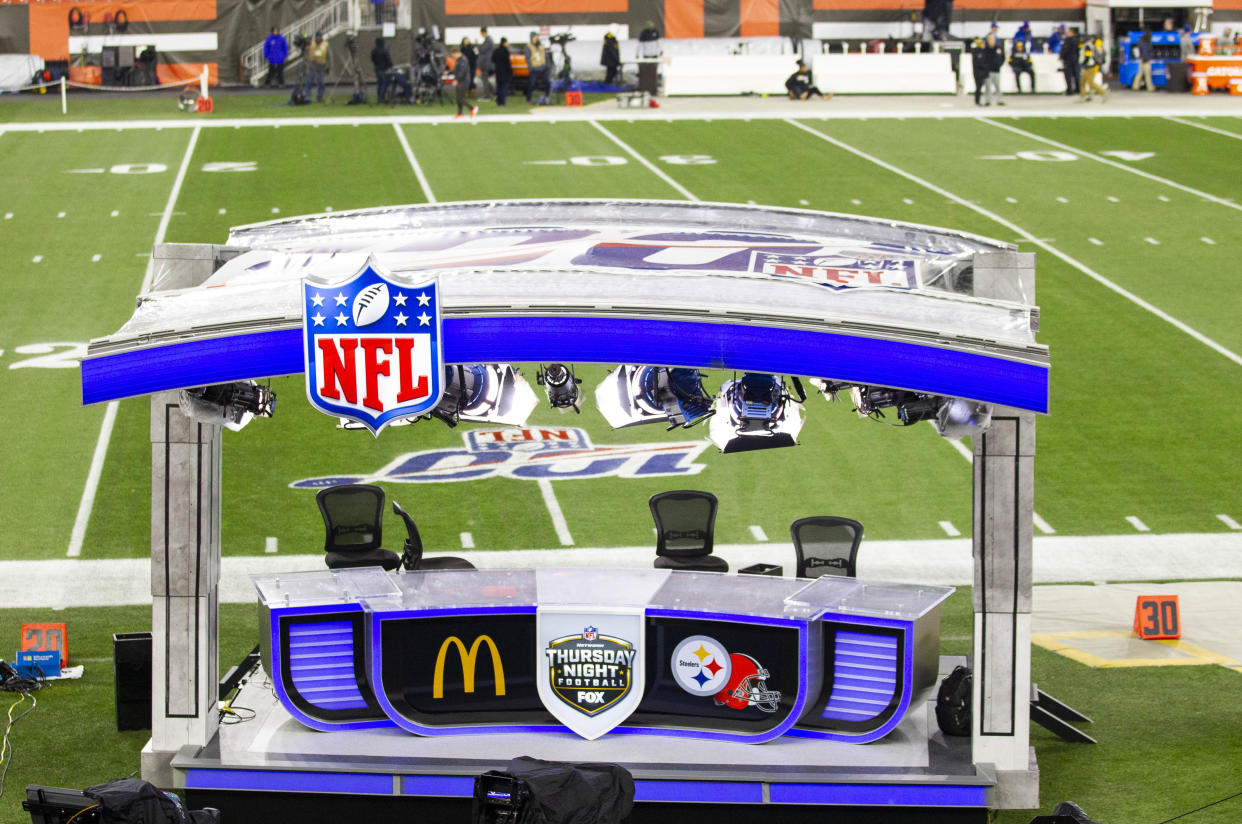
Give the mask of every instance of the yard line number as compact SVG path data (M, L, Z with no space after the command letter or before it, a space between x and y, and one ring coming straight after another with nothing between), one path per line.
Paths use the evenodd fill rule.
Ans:
M526 165L558 165L593 166L598 167L627 165L629 161L626 157L606 155L594 155L590 156L577 156L566 159L526 161ZM710 155L694 154L660 155L661 162L672 165L707 165L716 164L717 160Z
M130 163L116 164L107 169L101 168L66 169L65 173L82 174L100 174L107 173L123 175L143 175L164 173L169 170L167 164L152 162L145 163ZM203 164L201 171L209 173L226 173L249 172L257 171L257 161L217 161Z
M1018 159L1043 162L1066 162L1079 160L1080 156L1071 152L1059 150L1024 150L1011 155L994 155L981 157L980 159L992 159L1001 160ZM1148 159L1154 156L1155 152L1139 152L1123 150L1107 150L1099 152L1099 154L1125 161L1138 161Z

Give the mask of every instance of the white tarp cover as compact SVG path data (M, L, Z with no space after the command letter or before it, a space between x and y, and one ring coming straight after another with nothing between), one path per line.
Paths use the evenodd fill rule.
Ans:
M31 85L35 73L42 70L45 64L43 58L35 55L19 54L0 54L0 90L10 91Z

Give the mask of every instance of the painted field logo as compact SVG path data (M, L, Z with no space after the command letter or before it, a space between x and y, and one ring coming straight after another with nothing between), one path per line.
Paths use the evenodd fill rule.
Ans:
M438 293L436 281L411 286L399 284L384 276L373 259L349 281L332 284L303 280L303 315L306 388L311 404L325 413L358 421L377 435L388 424L400 418L417 416L436 406L441 396L443 371Z
M633 686L632 669L636 651L632 642L599 633L596 627L588 626L580 633L551 640L545 650L549 672L549 680L553 693L564 703L588 716L594 716L624 699Z
M684 442L631 444L611 446L593 445L586 431L578 428L529 426L470 430L463 433L464 448L435 449L402 454L378 471L347 473L297 480L290 487L315 489L345 483L431 483L468 481L499 477L538 481L612 477L635 478L695 475L705 467L693 461L711 444L706 440Z

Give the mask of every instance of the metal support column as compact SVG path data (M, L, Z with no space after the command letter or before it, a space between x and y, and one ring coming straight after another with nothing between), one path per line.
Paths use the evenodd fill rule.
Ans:
M994 806L1002 809L1038 807L1038 772L1029 742L1030 648L1035 432L1035 414L1006 407L995 407L989 431L973 439L973 493L974 623L972 752L974 763L994 765L998 783ZM974 256L974 295L1033 304L1035 289L1035 255L1008 251Z
M152 736L141 756L142 777L160 786L173 787L170 760L182 745L206 746L218 728L218 594L221 548L221 426L192 421L180 409L177 390L151 395L151 590L153 598L152 627ZM156 248L153 260L165 288L201 283L216 267L212 246L200 251L171 244Z

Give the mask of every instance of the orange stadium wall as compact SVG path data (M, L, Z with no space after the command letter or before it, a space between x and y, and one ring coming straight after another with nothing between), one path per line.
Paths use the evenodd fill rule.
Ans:
M650 21L668 38L783 36L809 39L817 22L886 23L921 16L924 0L441 0L397 0L410 5L413 27L521 26L536 29L569 25L625 24L633 37ZM0 0L0 51L37 54L46 60L82 62L69 54L69 10L79 8L89 19L88 34L105 34L104 17L123 9L129 19L129 33L216 33L217 48L210 51L159 54L160 80L184 78L207 65L212 82L241 83L240 53L261 41L272 25L284 26L318 8L319 0L26 0ZM1073 20L1082 18L1086 0L955 0L954 19L971 20L1002 19ZM1215 0L1216 20L1242 19L1242 0ZM401 60L405 45L400 37L394 44L394 58ZM343 59L342 44L333 43L335 60ZM78 66L77 76L93 76L89 66Z

